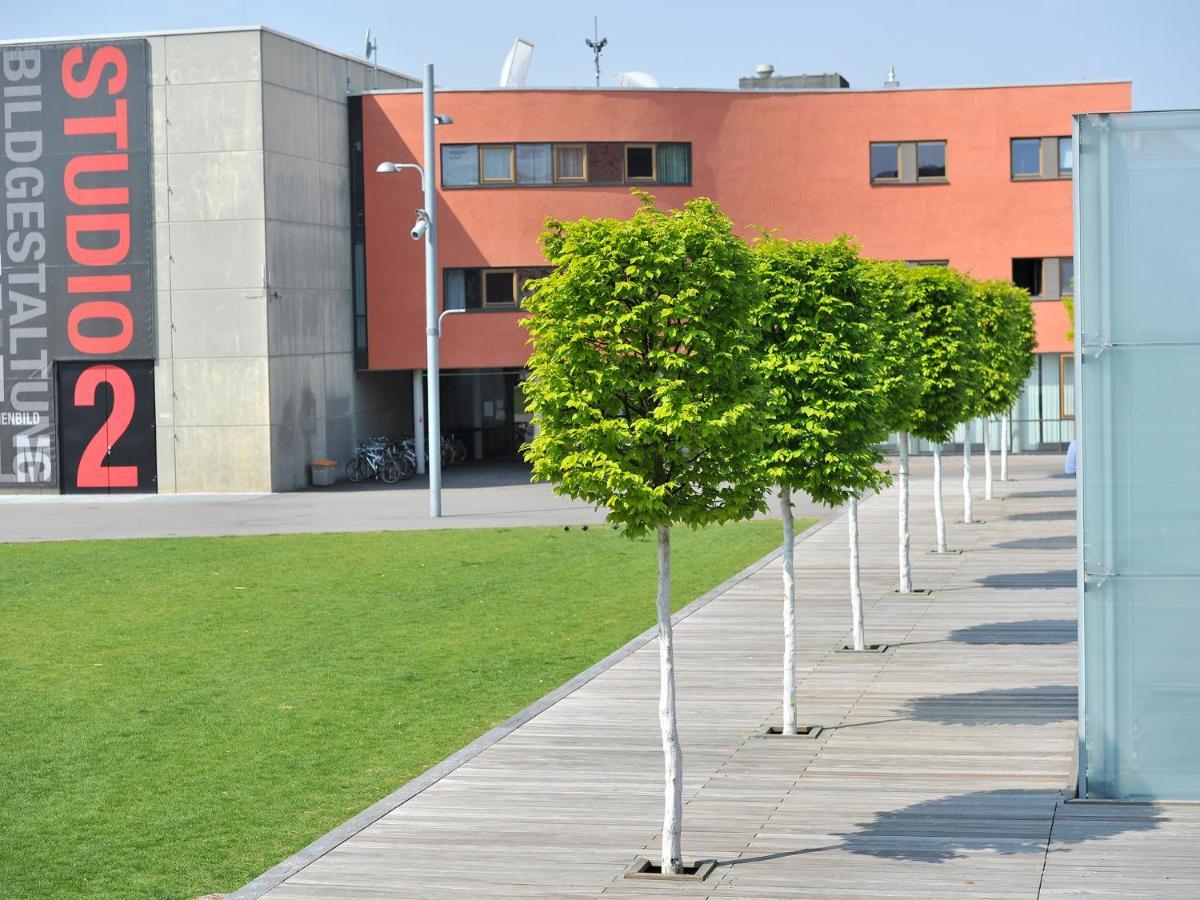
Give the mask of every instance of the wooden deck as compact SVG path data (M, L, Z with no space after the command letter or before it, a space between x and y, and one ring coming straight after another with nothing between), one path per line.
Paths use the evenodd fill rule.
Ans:
M849 630L844 518L836 518L797 547L800 718L826 727L817 740L755 737L756 729L779 718L780 565L773 561L685 619L677 629L679 714L686 762L684 856L720 861L706 882L686 884L625 880L621 872L636 854L654 854L662 811L661 756L656 716L657 647L647 644L268 891L270 900L309 898L574 897L929 897L1200 896L1200 811L1196 807L1063 803L1073 764L1075 697L1074 482L1054 476L1060 457L1014 459L1015 480L997 487L1004 500L975 502L981 525L961 526L955 462L948 463L947 509L953 555L933 556L929 481L914 483L913 554L916 586L935 589L929 596L895 595L895 497L891 491L862 504L862 552L869 641L893 645L886 654L837 653Z

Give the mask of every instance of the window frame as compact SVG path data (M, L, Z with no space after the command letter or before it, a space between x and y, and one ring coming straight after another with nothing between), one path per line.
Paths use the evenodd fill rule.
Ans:
M1010 269L1011 274L1010 279L1013 284L1027 291L1032 302L1038 302L1059 299L1045 296L1046 285L1045 280L1045 257L1015 257L1010 259L1014 264L1019 260L1036 262L1036 283L1040 289L1036 292L1017 283L1016 273Z
M623 174L625 183L658 183L658 143L632 142L623 144ZM651 175L647 177L643 176L629 176L629 153L630 149L649 149L651 154Z
M915 179L919 183L936 183L948 181L948 154L947 149L949 140L943 139L936 140L921 140L913 141L914 147ZM942 148L942 174L934 176L921 176L920 171L920 151L921 145L940 144Z
M515 144L479 144L478 158L479 176L478 180L479 185L516 184L516 169ZM485 155L487 151L507 150L509 163L509 178L487 178L485 167Z
M895 141L869 141L868 164L869 179L871 184L883 184L888 185L901 183L901 145L906 142ZM897 174L893 177L875 177L872 156L876 146L895 146L895 170Z
M1069 180L1073 178L1074 158L1072 142L1072 136L1057 136L1056 151L1056 164L1057 178L1065 180ZM1062 157L1063 141L1066 141L1071 148L1072 156L1072 164L1071 169L1064 171L1062 167Z
M586 184L588 180L588 144L584 142L577 142L573 143L552 143L552 184ZM578 177L560 175L559 166L559 151L569 149L575 149L582 152L582 176Z
M481 309L520 309L520 299L517 268L499 268L481 268L480 272L481 282ZM504 302L489 302L489 292L488 288L489 276L507 274L511 276L513 300Z
M1010 142L1010 181L1026 181L1047 180L1042 165L1041 137L1011 137ZM1018 141L1025 142L1035 142L1037 147L1038 170L1034 173L1018 173L1014 171L1014 159L1013 152L1015 145Z
M1074 364L1074 352L1058 353L1059 411L1059 419L1066 421L1073 421L1077 417L1075 412L1067 413L1065 406L1066 383L1065 374L1065 359L1071 359ZM1074 381L1072 378L1072 386L1074 386Z

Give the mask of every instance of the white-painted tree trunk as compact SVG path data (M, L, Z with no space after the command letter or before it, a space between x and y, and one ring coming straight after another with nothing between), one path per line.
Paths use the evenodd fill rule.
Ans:
M796 617L795 608L794 554L794 525L790 489L786 486L780 486L780 504L783 522L783 538L782 559L784 596L783 601L784 648L783 669L783 734L794 734L797 726L795 696L796 691L795 674L795 655L796 651L795 634Z
M659 525L657 529L658 547L658 582L657 605L660 659L660 688L659 715L665 766L665 799L661 865L663 874L678 874L682 868L681 834L682 830L682 753L679 739L676 709L673 640L670 597L670 532L668 527Z
M1010 420L1007 411L1001 418L1000 453L1000 479L1003 483L1008 480L1008 450L1010 438Z
M943 506L942 487L942 449L941 444L935 443L933 447L934 506L936 531L937 553L947 553L945 523Z
M972 476L971 465L971 427L972 423L969 421L964 424L962 489L963 497L963 521L967 524L973 523L973 501L971 481Z
M991 432L994 422L986 416L982 421L983 425L983 443L985 466L985 500L993 500L993 472L991 448Z
M899 592L904 593L912 593L910 550L909 513L910 493L909 434L903 431L899 436L899 506L898 539L899 571Z
M851 610L852 614L853 648L857 651L865 650L865 634L863 618L863 603L860 583L859 560L859 505L857 497L851 497L848 506L848 524Z

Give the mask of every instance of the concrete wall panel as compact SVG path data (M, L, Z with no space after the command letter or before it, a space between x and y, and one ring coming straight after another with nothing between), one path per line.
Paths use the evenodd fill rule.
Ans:
M265 357L268 353L266 298L264 290L226 289L197 291L177 290L171 293L173 316L173 349L176 358L231 357Z
M318 56L328 56L309 45L269 32L262 32L263 60L262 78L264 82L289 88L314 96L318 95L319 75Z
M174 391L176 403L176 427L255 425L267 425L269 421L268 382L268 365L266 358L203 358L191 359L175 358Z
M170 227L171 287L176 290L189 290L215 288L234 288L261 289L263 285L264 241L264 223L260 220L171 223Z
M168 147L170 153L217 151L262 150L263 145L262 106L262 84L255 82L171 85L166 88L166 116L168 124Z
M319 211L317 223L346 229L346 249L349 253L350 199L349 169L345 166L322 163L319 170Z
M325 308L330 302L329 294L325 291L290 287L275 289L280 296L272 298L269 313L269 347L271 357L325 353L324 331L326 322Z
M172 84L258 82L262 76L261 53L261 32L254 30L231 32L166 35L164 67L167 81Z
M323 99L318 101L318 129L319 159L324 162L345 166L349 161L347 107L345 102L335 102Z
M270 474L270 428L263 426L214 427L208 426L178 429L175 452L177 491L182 492L267 492L271 491Z
M263 154L258 151L231 151L218 153L198 153L176 154L170 158L170 220L174 222L251 219L262 219L264 206Z
M265 178L266 218L293 222L320 223L321 206L321 165L313 159L270 152L266 153Z
M263 116L263 146L268 150L309 159L319 159L318 118L318 100L315 96L272 84L264 84L262 88Z

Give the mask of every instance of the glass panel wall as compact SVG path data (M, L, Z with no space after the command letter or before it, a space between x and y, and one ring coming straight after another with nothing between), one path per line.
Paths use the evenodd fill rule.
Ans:
M1081 392L1075 397L1080 423L1083 645L1081 683L1083 754L1081 786L1089 798L1200 800L1200 656L1194 645L1200 630L1200 486L1200 390L1200 296L1194 267L1200 230L1200 113L1133 113L1078 117L1077 194L1077 341Z

